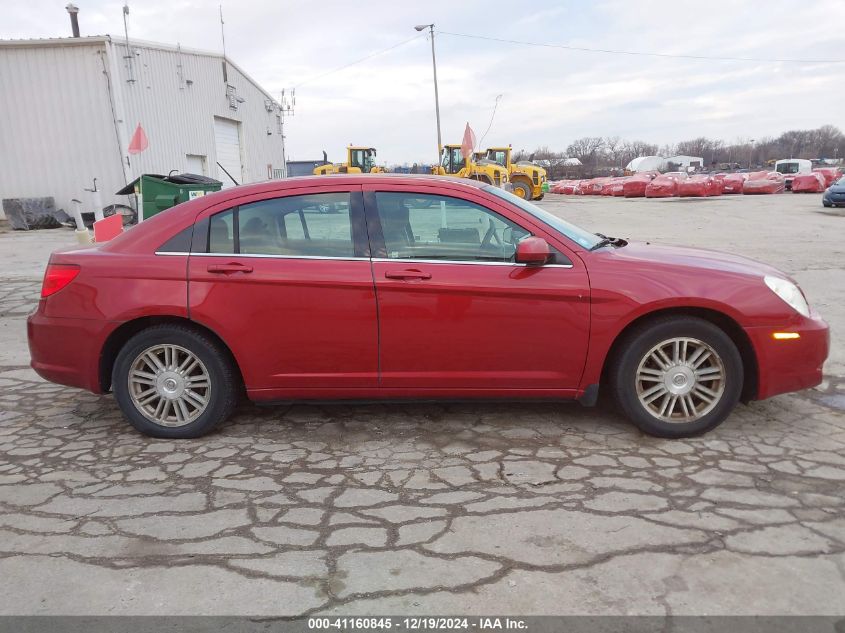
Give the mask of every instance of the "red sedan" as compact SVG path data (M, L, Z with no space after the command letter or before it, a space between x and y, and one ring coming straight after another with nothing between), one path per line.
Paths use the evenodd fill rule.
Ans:
M133 427L156 437L185 438L204 434L230 415L242 391L254 402L426 399L574 399L594 405L600 387L609 389L623 412L645 432L667 438L704 433L724 420L739 400L761 399L819 384L829 345L828 329L787 275L762 263L723 253L632 242L590 233L498 188L481 183L424 176L348 175L326 178L297 178L239 187L202 197L165 211L99 247L62 250L51 255L38 308L27 320L33 369L48 380L101 393L111 390Z

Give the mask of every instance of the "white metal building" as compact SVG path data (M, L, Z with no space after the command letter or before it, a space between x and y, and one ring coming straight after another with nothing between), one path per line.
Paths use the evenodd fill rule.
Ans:
M99 36L92 37L28 40L0 40L0 198L54 196L57 208L71 209L71 198L80 199L87 211L90 197L83 189L91 188L96 177L103 204L127 203L127 197L113 194L143 173L193 172L217 178L227 186L233 185L225 170L240 184L285 176L285 160L280 105L240 68L220 54L138 41ZM129 143L139 123L148 138L148 148L141 153L129 154Z
M676 155L665 159L668 165L670 163L678 166L683 169L696 168L702 168L704 164L704 160L702 157L698 157L685 155Z
M643 156L632 159L625 168L625 170L633 173L651 171L661 171L665 170L667 160L659 156Z

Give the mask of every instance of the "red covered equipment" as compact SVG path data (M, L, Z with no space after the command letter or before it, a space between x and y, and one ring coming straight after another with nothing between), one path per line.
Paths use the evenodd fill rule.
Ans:
M743 194L770 194L783 193L785 189L784 176L778 172L755 172L749 175L749 179L743 184Z
M616 177L611 182L611 195L615 197L620 197L624 196L624 184L631 178L627 177Z
M645 189L645 197L650 198L673 197L678 195L679 182L676 176L672 175L662 175L657 177L649 183Z
M581 195L601 195L603 186L611 179L608 177L600 177L581 181L580 189Z
M739 194L743 192L743 186L746 180L748 180L749 174L747 173L733 173L725 175L722 181L723 193L728 194Z
M627 179L622 185L624 197L629 198L640 197L644 197L646 189L652 178L652 174L643 173L636 174Z
M813 169L813 173L818 173L822 174L825 180L825 189L843 176L841 169L837 167L821 167Z
M822 193L826 188L826 180L824 175L819 172L815 172L808 174L796 174L793 178L791 188L793 193Z
M701 175L692 177L679 183L678 188L678 195L681 197L698 197L717 196L722 194L722 185L720 181L715 178L708 176Z

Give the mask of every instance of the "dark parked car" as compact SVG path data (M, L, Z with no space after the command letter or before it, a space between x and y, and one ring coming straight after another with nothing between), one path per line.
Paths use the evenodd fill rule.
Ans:
M825 190L822 200L825 207L830 207L845 206L845 177L842 177Z
M201 197L160 213L101 246L54 252L47 267L39 307L27 320L33 368L46 379L100 393L111 390L133 427L152 436L181 438L201 435L229 416L242 389L254 401L381 399L576 399L591 406L600 387L609 389L623 412L644 431L669 438L701 433L723 422L739 399L761 399L819 384L828 350L828 328L787 275L765 264L718 252L631 242L583 230L499 188L474 181L428 176L345 175L325 178L296 178L238 187Z

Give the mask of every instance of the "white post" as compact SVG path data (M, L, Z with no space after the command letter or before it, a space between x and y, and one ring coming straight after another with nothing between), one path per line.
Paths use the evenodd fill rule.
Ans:
M91 244L91 237L87 229L84 224L82 217L81 203L78 199L73 199L72 202L73 207L72 211L76 224L75 234L79 244Z
M91 193L91 205L92 205L95 218L95 222L104 219L102 201L100 191L96 187L95 183L95 189Z

